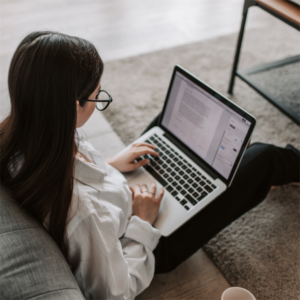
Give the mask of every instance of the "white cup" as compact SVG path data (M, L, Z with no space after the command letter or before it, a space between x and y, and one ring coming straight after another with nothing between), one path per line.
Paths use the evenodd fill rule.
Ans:
M221 300L256 300L253 294L247 290L243 288L239 287L230 287L224 291L221 297Z

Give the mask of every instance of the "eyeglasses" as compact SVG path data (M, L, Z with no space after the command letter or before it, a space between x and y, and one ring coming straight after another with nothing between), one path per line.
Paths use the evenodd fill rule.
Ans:
M100 90L98 94L96 96L96 100L85 99L81 99L80 101L84 101L97 102L96 107L99 111L104 111L109 105L113 100L111 96L108 92L104 90Z

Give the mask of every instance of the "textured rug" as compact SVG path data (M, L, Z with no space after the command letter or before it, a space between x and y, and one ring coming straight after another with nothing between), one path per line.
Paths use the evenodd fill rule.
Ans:
M248 111L257 118L257 125L251 142L260 141L283 146L290 142L300 149L299 127L291 121L239 79L236 79L234 96L230 97L226 94L238 34L234 34L201 42L141 55L116 61L106 62L101 86L112 94L114 101L104 115L126 145L132 142L146 127L162 108L174 65L179 64ZM249 288L258 299L300 299L300 220L299 216L300 188L285 186L272 190L265 201L233 223L209 242L204 249L219 268L231 285ZM240 67L248 67L299 54L300 39L297 31L278 21L272 28L250 30L246 32L243 44Z

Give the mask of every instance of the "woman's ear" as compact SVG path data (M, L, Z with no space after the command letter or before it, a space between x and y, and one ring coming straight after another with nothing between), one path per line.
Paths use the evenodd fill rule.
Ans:
M77 114L81 112L81 108L82 108L80 105L79 101L77 100L76 99L76 104Z

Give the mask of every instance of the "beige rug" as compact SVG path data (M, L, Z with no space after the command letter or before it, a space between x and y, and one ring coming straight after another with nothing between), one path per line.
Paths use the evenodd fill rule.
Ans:
M300 223L299 207L300 189L287 186L273 190L262 204L243 216L220 233L205 246L205 250L217 265L231 285L245 287L252 291L258 299L300 299L300 241L299 237ZM116 61L106 62L102 84L103 89L109 91L114 98L114 102L104 114L126 145L141 134L148 124L161 110L165 97L174 65L179 64L226 96L237 37L235 34L206 41L164 50ZM238 78L236 82L234 96L230 98L257 118L257 125L252 140L271 143L281 146L291 143L300 148L299 128L291 121ZM240 65L246 67L298 54L300 50L300 33L279 21L274 27L247 31L244 40Z

